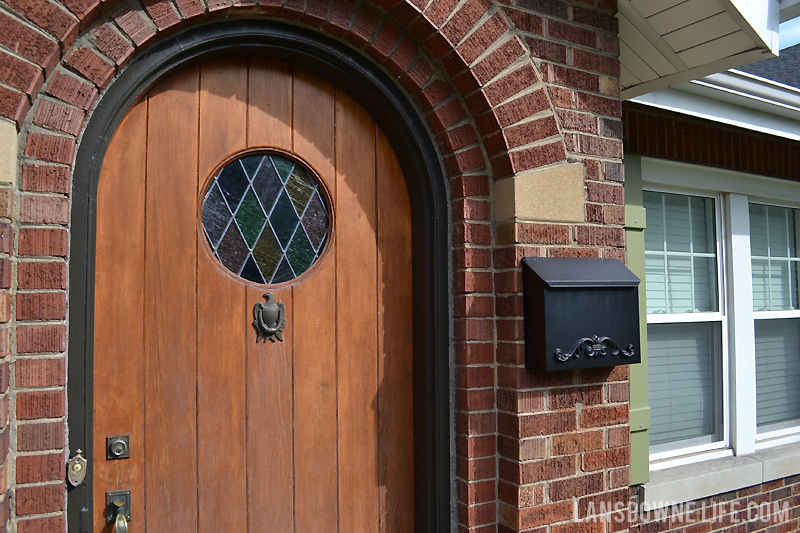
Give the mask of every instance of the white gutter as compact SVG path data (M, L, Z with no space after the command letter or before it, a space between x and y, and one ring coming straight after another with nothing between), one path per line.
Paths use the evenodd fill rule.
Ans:
M776 82L737 70L730 70L666 89L633 98L631 101L765 133L795 140L800 140L800 89Z

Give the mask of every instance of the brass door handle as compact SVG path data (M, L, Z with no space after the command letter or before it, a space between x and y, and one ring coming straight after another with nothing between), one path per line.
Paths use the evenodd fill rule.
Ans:
M107 523L114 523L113 533L127 533L128 529L127 522L131 520L131 494L130 490L124 490L120 491L111 491L106 493L106 511Z
M125 515L123 507L120 505L117 509L117 511L114 528L114 533L127 533L128 531L127 521Z

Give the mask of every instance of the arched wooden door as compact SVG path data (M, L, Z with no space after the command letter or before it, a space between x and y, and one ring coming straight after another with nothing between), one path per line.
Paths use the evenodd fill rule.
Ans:
M105 493L131 489L132 513L129 531L371 532L412 531L414 523L412 386L411 231L408 194L398 161L380 128L360 105L331 82L293 65L253 57L209 62L181 71L152 88L126 115L107 148L98 184L94 318L93 498L95 531L111 531L106 522ZM268 287L233 276L213 257L204 236L199 215L208 181L221 163L240 151L260 147L279 149L306 162L327 187L334 215L327 247L315 265L296 280ZM282 342L256 342L252 308L268 290L285 305L287 322ZM130 459L105 460L106 437L130 434Z

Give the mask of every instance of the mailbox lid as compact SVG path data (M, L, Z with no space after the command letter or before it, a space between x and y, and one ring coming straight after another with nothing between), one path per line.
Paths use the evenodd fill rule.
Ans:
M636 276L617 259L571 258L546 258L526 257L521 261L538 277L549 287L637 287L641 280Z

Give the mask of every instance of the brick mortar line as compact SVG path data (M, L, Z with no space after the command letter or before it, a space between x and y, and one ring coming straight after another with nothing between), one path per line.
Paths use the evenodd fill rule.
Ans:
M66 423L66 416L61 416L63 417L53 418L29 419L21 420L17 421L17 426L29 426L41 424ZM55 449L61 449L59 448L52 448Z

